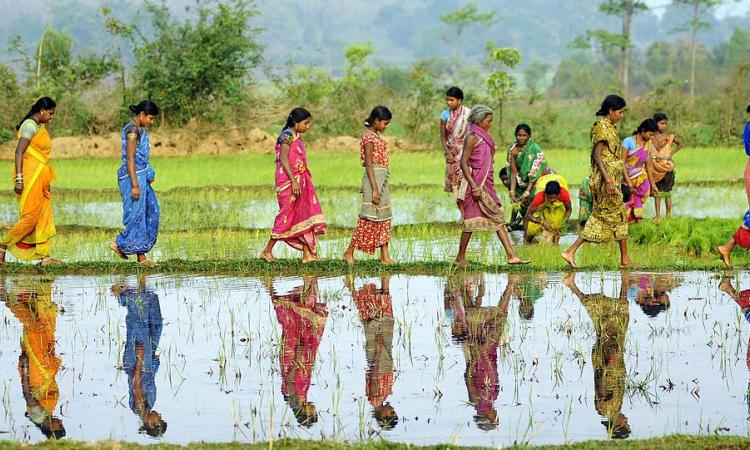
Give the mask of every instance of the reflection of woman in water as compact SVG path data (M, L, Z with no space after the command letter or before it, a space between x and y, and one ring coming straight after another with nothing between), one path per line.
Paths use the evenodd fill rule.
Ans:
M392 344L394 329L394 321L391 295L389 289L390 276L384 274L381 278L381 286L379 290L374 283L369 283L355 291L353 277L348 277L346 281L348 287L359 312L359 316L364 328L366 341L365 345L368 367L365 381L367 398L373 408L373 415L381 427L386 430L393 429L398 422L398 417L394 408L386 400L392 392L394 381L394 373L392 353Z
M450 277L448 283L452 298L451 302L456 308L461 301L459 313L454 309L455 320L462 324L457 328L464 334L453 335L454 339L463 339L463 349L466 360L466 368L464 376L467 388L469 401L474 407L476 412L474 419L480 429L487 431L497 429L499 422L499 415L494 406L494 401L498 398L500 387L498 369L498 351L506 320L511 293L511 289L507 288L497 306L483 307L484 281L481 275L455 275Z
M8 307L23 326L23 330L18 367L22 390L27 409L26 415L42 432L49 439L58 439L67 435L62 421L53 414L59 399L59 389L55 378L62 360L55 353L55 339L57 308L51 297L52 280L26 279L18 283L14 283L7 295L2 295ZM0 288L4 290L4 282Z
M129 390L129 404L132 411L139 416L143 426L138 430L154 437L160 437L165 433L167 426L160 413L153 409L157 394L155 378L160 362L156 353L161 335L163 323L158 294L146 288L146 277L139 277L137 288L129 287L119 283L111 287L121 306L127 307L126 324L126 341L122 359L122 367L128 376Z
M729 277L723 277L718 288L722 291L731 296L740 308L745 319L750 323L750 289L746 289L739 292L733 286ZM750 341L749 339L746 350L746 364L749 371L750 371ZM748 405L748 414L750 414L750 382L749 380L746 398Z
M313 277L305 277L302 285L283 295L276 294L272 285L272 280L266 280L266 286L272 298L277 318L282 329L282 342L280 359L282 383L281 388L282 394L292 410L299 424L309 428L319 420L315 405L307 400L308 391L311 384L312 373L328 315L325 303L318 303L318 290L317 279Z
M669 309L670 305L669 291L677 286L677 279L674 275L668 274L650 275L642 274L642 275L631 277L629 281L630 285L628 292L628 299L633 301L640 306L644 314L650 317L655 317L660 313Z
M629 322L629 307L627 299L628 275L623 273L620 298L610 298L601 293L595 294L583 294L575 283L575 274L571 274L562 281L579 299L586 310L593 323L597 339L592 349L592 365L594 370L595 408L604 419L601 423L606 426L610 437L617 439L627 438L631 431L627 418L622 412L623 400L625 389L626 368L624 359L625 339Z

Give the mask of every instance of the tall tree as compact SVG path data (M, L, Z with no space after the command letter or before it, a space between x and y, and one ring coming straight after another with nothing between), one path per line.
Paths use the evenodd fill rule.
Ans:
M590 31L575 40L573 44L574 47L590 47L590 41L597 41L604 50L619 49L619 56L618 79L621 91L626 95L629 87L629 70L630 58L629 51L632 46L631 31L633 18L636 13L648 10L648 7L644 1L636 0L603 0L598 9L603 13L620 18L622 23L620 33L613 33L599 29Z
M454 77L457 75L460 64L461 41L464 30L468 27L474 25L482 25L487 26L495 22L496 18L495 12L491 11L483 13L479 12L479 8L476 2L473 1L456 10L447 12L442 15L440 19L443 23L453 28L454 35L444 35L443 38L453 45L453 64L452 73Z
M691 53L690 90L690 98L694 100L696 83L697 39L699 32L710 28L710 23L701 18L711 13L718 6L729 0L673 0L673 4L688 7L692 16L689 20L675 31L690 32Z
M497 110L495 116L497 120L499 131L500 142L503 142L503 121L504 105L507 99L515 88L517 84L515 77L509 72L521 63L521 54L517 49L513 48L497 47L490 41L486 47L488 57L483 64L491 71L486 81L489 93L497 103Z

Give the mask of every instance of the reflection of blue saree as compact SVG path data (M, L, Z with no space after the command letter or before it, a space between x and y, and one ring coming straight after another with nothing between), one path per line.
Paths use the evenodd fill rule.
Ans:
M118 171L118 182L123 204L123 224L126 229L117 236L116 243L120 250L125 254L144 254L149 252L156 243L159 225L160 209L150 182L154 180L155 173L149 162L150 144L148 133L143 129L136 129L140 136L135 156L136 174L141 194L138 200L132 199L131 194L132 184L127 170L126 153L126 133L135 131L133 124L128 124L123 130L122 135L123 161Z
M142 387L147 409L152 409L156 399L156 389L155 376L159 366L159 360L156 352L162 331L163 322L158 295L150 290L138 290L130 288L120 294L119 299L121 305L127 307L126 326L126 341L122 361L123 370L128 374L130 398L130 408L138 414L134 396L134 378L137 360L136 350L139 346L143 349L142 376Z

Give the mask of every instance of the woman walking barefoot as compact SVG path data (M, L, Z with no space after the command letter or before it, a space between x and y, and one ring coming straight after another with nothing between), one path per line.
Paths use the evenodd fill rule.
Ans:
M153 247L157 240L160 217L160 208L151 185L155 178L155 172L150 164L150 140L147 129L159 114L159 107L151 101L145 100L136 105L131 105L130 109L134 116L124 127L121 134L122 150L122 163L117 173L123 208L123 224L125 228L110 245L111 250L121 259L127 260L129 255L136 255L138 264L150 267L157 266L155 262L148 259L147 254Z
M462 181L458 196L463 217L463 230L460 240L459 249L455 262L463 266L468 265L466 258L466 250L473 232L478 231L487 231L496 232L507 254L509 264L526 264L531 261L520 259L512 247L505 227L504 212L494 186L494 165L493 160L496 149L495 143L489 133L493 118L493 110L483 105L478 105L472 108L469 118L470 128L465 141L461 161L461 167L464 177Z
M41 265L58 264L62 262L50 257L50 240L56 233L51 204L50 184L55 180L55 172L49 161L52 148L52 142L45 125L54 118L57 104L49 97L42 97L34 104L29 112L17 126L18 134L18 141L15 151L14 177L15 181L14 192L18 194L19 212L19 219L14 226L9 229L0 243L0 265L5 263L6 251L10 252L19 259L27 261L41 259Z
M327 227L307 163L306 151L302 135L311 128L311 114L305 108L295 108L289 115L276 144L276 161L275 184L280 211L275 219L271 237L261 254L262 258L269 262L275 261L272 252L277 241L283 241L293 248L303 252L302 264L317 260L316 236L324 234Z
M615 125L624 117L626 102L621 96L609 95L603 102L600 109L596 114L599 118L594 124L591 131L591 139L592 151L589 184L593 200L593 209L580 235L573 245L561 255L573 267L578 267L574 256L584 242L601 243L616 240L619 245L621 258L620 263L621 269L632 265L627 253L628 224L623 205L623 194L620 188L625 168L621 150L620 138Z
M389 251L389 243L391 236L391 222L392 214L388 181L389 175L389 159L387 143L380 134L388 128L393 115L385 106L377 106L372 111L365 123L366 131L360 143L360 152L361 162L365 169L361 184L362 204L357 224L350 244L342 258L350 264L354 263L354 249L373 255L376 249L380 247L380 259L382 264L389 265L393 264Z

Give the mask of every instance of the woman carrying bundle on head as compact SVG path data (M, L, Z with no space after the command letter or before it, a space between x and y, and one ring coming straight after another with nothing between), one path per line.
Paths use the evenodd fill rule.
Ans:
M147 258L147 254L156 244L158 233L160 217L159 205L151 185L155 179L155 172L150 163L150 140L147 129L159 114L159 107L153 101L145 100L129 107L134 117L124 126L121 133L122 153L122 162L117 174L123 209L123 221L124 229L109 246L120 259L127 260L129 255L136 255L138 264L151 267L158 265Z
M627 251L628 224L625 212L621 185L625 169L619 134L615 124L624 118L626 103L622 97L615 95L608 95L596 114L599 118L591 128L591 167L589 177L589 185L593 202L592 211L576 242L562 254L562 258L573 267L577 267L575 256L577 251L584 242L602 243L614 240L618 242L620 250L620 267L625 268L631 266Z
M303 108L295 108L290 113L275 146L276 158L275 183L278 203L280 210L274 221L271 237L261 254L262 258L269 262L275 261L272 252L277 241L283 241L293 248L303 252L302 264L317 260L317 236L324 234L327 226L313 183L307 160L306 149L301 136L311 128L312 118L310 112Z
M622 141L622 159L626 162L623 174L624 183L628 186L631 195L624 205L629 222L640 222L644 217L643 207L651 192L658 196L658 189L654 180L651 167L648 163L650 156L654 149L652 141L654 133L658 131L657 123L652 119L645 119L633 134Z
M361 184L362 204L356 227L350 244L342 258L350 264L354 263L354 249L373 255L376 249L380 248L380 260L382 264L389 265L393 264L389 251L389 244L391 236L391 224L392 214L388 181L389 175L389 156L387 143L381 135L388 127L392 118L391 110L383 106L376 106L364 123L366 130L360 142L360 160L365 169Z
M29 112L16 127L18 140L15 151L14 178L14 192L18 195L19 213L19 220L8 230L0 243L0 265L5 262L6 252L10 252L19 259L28 261L40 259L42 265L58 264L62 262L50 257L50 239L55 236L56 232L52 211L52 199L49 186L55 179L55 172L50 163L52 141L45 125L55 117L56 104L50 97L41 97L31 108Z
M507 264L525 264L530 262L518 257L511 245L505 226L504 213L494 185L494 164L493 160L496 148L493 138L488 134L493 121L493 110L483 105L476 105L471 111L469 118L470 128L465 141L461 161L461 166L464 177L459 192L458 197L463 215L463 230L460 240L459 249L455 262L460 265L467 265L466 251L473 232L480 231L487 231L496 232L507 254Z
M450 87L446 93L446 101L448 108L441 113L440 122L440 133L446 161L446 170L444 190L455 195L459 188L462 177L460 166L461 154L465 137L468 129L468 117L470 109L463 105L464 93L459 87Z

